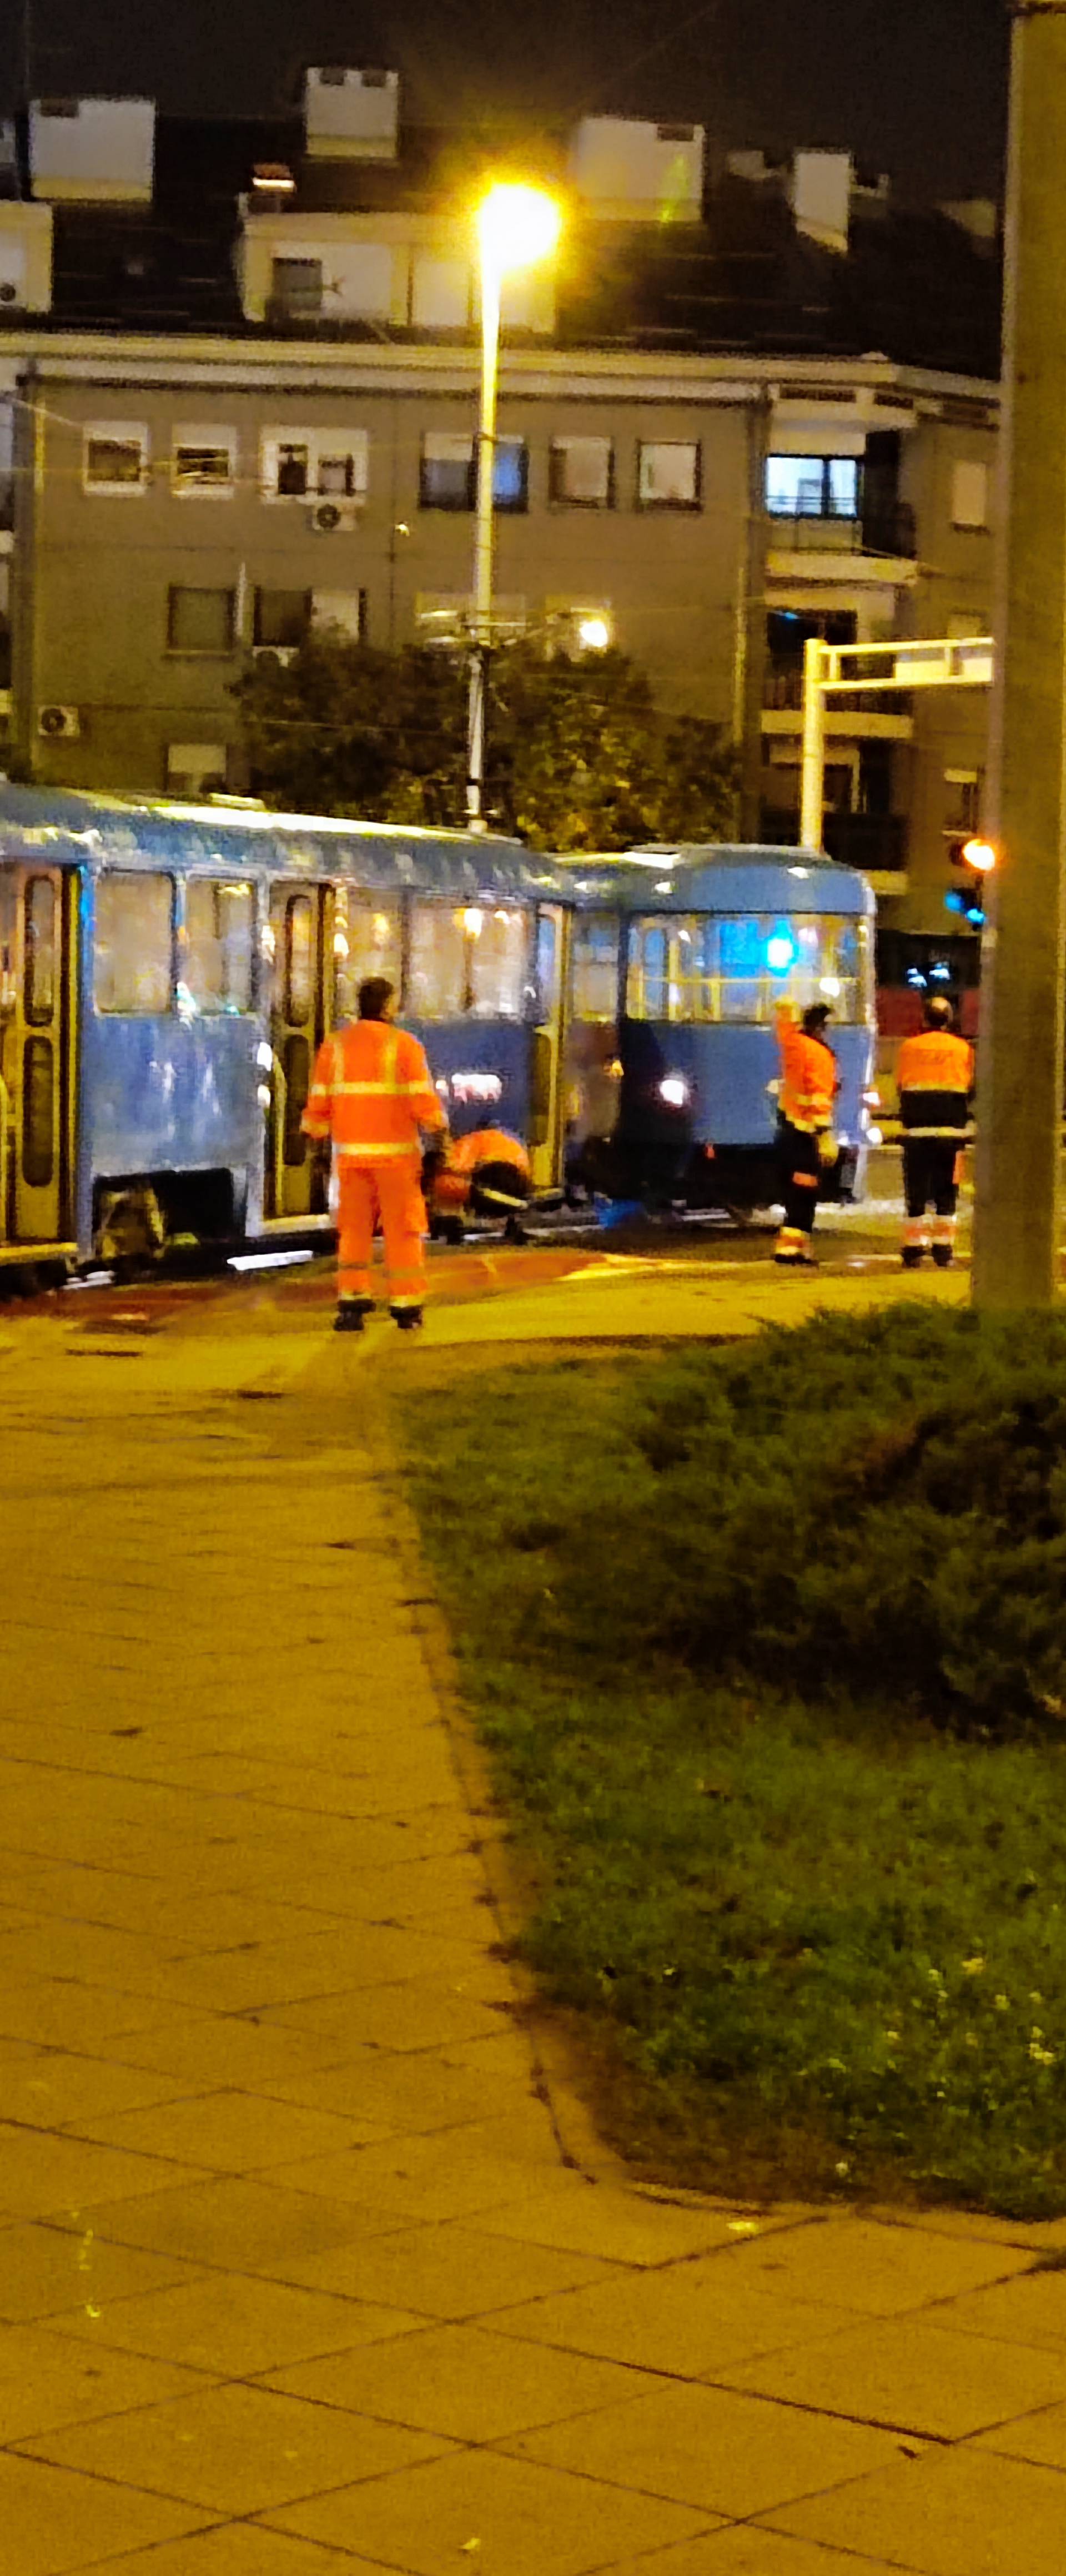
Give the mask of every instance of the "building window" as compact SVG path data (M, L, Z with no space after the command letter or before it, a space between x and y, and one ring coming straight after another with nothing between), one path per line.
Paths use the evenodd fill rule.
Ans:
M319 432L278 430L263 436L261 455L261 487L265 498L276 500L327 498L363 498L368 487L368 439L366 431L324 430Z
M254 926L254 892L251 883L190 879L186 887L186 918L180 998L187 1007L204 1014L245 1013L252 1007Z
M766 507L769 515L790 518L840 519L855 520L860 516L861 471L857 457L772 455L767 459L765 486Z
M227 771L227 751L225 745L218 743L172 743L167 747L166 768L166 787L169 794L178 798L198 799L213 791L225 792Z
M610 507L613 499L613 448L610 440L596 437L575 436L552 439L549 452L549 497L554 502L586 507Z
M235 638L235 592L231 589L171 587L168 594L167 647L171 652L222 656L233 651Z
M699 507L701 495L701 454L698 442L658 441L640 443L638 449L638 504L643 509L694 509Z
M474 509L476 496L476 471L473 439L468 435L428 432L423 435L420 476L420 507L464 511ZM528 450L523 439L502 436L495 441L493 471L493 505L496 512L524 513L528 505Z
M959 460L952 466L952 493L951 514L953 526L958 529L983 530L988 526L989 470L985 463Z
M113 872L100 876L95 889L94 994L97 1011L110 1014L156 1016L171 1009L174 885L170 874Z
M311 622L316 629L330 628L354 642L365 638L367 618L367 595L365 590L339 591L316 590L311 593Z
M312 613L312 593L308 590L281 590L257 588L254 595L253 628L254 647L296 648L303 642L309 630Z
M230 497L234 489L236 466L236 438L234 432L178 428L174 434L172 470L174 492L221 493Z
M83 461L83 479L85 490L99 494L123 494L147 489L149 444L147 427L141 425L115 422L90 425L84 432Z
M272 262L272 273L270 302L272 310L280 316L293 319L316 319L321 316L323 299L323 265L321 259L275 257Z

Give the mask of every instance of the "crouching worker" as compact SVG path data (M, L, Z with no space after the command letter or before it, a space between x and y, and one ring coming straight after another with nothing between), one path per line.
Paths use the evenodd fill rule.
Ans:
M533 1187L529 1155L522 1141L502 1128L480 1128L453 1141L445 1158L426 1156L433 1167L427 1189L431 1220L448 1236L460 1241L465 1214L499 1219L513 1228L518 1224Z
M812 1242L820 1178L837 1165L838 1149L832 1126L833 1106L839 1083L836 1059L824 1033L831 1014L827 1005L815 1004L806 1009L798 1026L785 1006L776 1015L781 1068L778 1102L778 1141L783 1218L773 1257L780 1266L814 1266Z
M358 989L358 1020L333 1031L320 1048L301 1126L311 1139L331 1142L339 1186L338 1331L361 1331L374 1302L371 1277L373 1236L379 1224L384 1237L386 1288L391 1313L402 1330L422 1323L426 1283L424 1248L426 1214L421 1185L421 1130L446 1137L447 1122L419 1041L393 1025L394 988L384 977L370 977Z
M937 1267L948 1268L953 1254L958 1192L974 1074L971 1046L955 1032L952 1006L946 997L931 997L924 1006L925 1030L903 1041L897 1061L897 1079L902 1127L904 1196L906 1212L902 1246L903 1267L916 1268L928 1249Z

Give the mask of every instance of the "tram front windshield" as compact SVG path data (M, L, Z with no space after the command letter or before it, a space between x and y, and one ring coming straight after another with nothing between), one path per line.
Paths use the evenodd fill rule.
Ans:
M869 937L867 922L854 916L656 915L633 920L628 934L627 1009L630 1019L670 1023L770 1025L783 1003L798 1013L817 1001L829 1003L837 1024L861 1023L866 1017Z

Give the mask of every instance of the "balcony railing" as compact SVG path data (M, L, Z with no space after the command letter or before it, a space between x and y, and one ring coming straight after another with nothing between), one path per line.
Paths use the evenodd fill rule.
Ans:
M826 702L827 716L831 719L840 712L871 715L908 716L913 713L913 693L902 689L872 690L868 689L834 690ZM802 666L791 662L786 664L768 664L764 676L763 705L766 710L802 713L804 692Z
M908 503L896 503L887 509L852 518L775 511L769 514L771 541L791 550L853 553L913 560L917 552L915 513Z

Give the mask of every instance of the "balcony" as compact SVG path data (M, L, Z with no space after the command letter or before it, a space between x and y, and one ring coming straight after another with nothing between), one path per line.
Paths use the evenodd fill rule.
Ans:
M834 859L863 871L876 882L881 877L896 880L882 890L902 892L907 861L907 817L894 814L868 814L848 812L827 812L824 819L823 840L826 851Z
M768 515L768 575L777 579L888 581L897 587L911 586L917 578L917 529L911 505L900 502L853 517L826 514L773 512Z
M900 690L857 690L835 692L826 699L826 735L830 739L909 741L913 738L913 693ZM770 660L764 672L762 729L764 736L799 740L802 729L803 695L803 668L796 661L778 662Z

